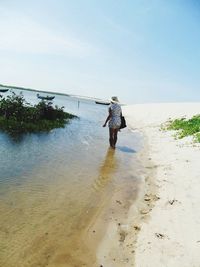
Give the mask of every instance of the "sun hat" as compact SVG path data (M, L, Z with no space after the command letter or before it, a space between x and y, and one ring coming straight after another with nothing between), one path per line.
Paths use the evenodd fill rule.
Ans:
M115 103L119 103L118 97L116 96L112 96L110 100L110 102Z

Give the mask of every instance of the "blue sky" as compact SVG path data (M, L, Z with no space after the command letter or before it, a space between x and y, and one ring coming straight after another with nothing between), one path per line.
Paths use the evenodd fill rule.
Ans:
M53 91L104 98L108 98L113 95L117 95L122 102L133 103L156 102L194 101L199 101L200 95L200 1L196 0L101 0L70 0L33 0L26 1L20 0L0 0L0 83Z

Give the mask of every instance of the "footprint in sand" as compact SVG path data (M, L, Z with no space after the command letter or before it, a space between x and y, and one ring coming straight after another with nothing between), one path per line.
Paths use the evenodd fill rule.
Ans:
M160 239L164 239L165 237L165 235L160 233L155 233L155 236Z
M173 204L178 202L178 200L174 199L170 200L167 202L171 205L173 205Z
M135 224L134 228L136 231L140 231L141 229L141 227L136 225Z
M160 199L160 197L156 195L152 194L145 194L145 196L144 200L147 201L152 201L150 200L156 201Z
M120 239L119 240L120 242L124 242L127 234L125 231L120 231L119 235L120 233Z
M148 210L141 210L140 213L144 215L149 213L151 210L152 209Z

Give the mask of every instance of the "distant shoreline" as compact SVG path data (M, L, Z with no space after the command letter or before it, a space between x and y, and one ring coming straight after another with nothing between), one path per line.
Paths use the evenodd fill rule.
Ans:
M85 96L77 95L62 93L54 91L50 91L40 90L29 88L21 87L9 85L0 84L0 88L14 89L21 90L29 91L39 93L54 94L63 96L74 97L84 99L95 101L106 101L106 100L98 98Z

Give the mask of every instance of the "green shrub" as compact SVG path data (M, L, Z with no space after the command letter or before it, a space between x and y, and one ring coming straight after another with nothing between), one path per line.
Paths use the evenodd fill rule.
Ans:
M33 106L28 103L21 92L18 96L13 91L12 94L3 99L1 96L0 103L0 129L11 134L19 133L34 132L49 131L55 128L64 127L67 122L71 119L77 117L64 111L64 107L59 108L58 106L53 107L53 102L41 100L37 105Z
M184 118L178 119L177 119L168 122L165 128L168 130L174 130L178 131L177 133L177 137L179 138L183 138L187 136L193 136L195 140L195 141L200 142L200 115L196 115L189 119Z
M200 143L200 133L197 133L195 136L195 141Z

